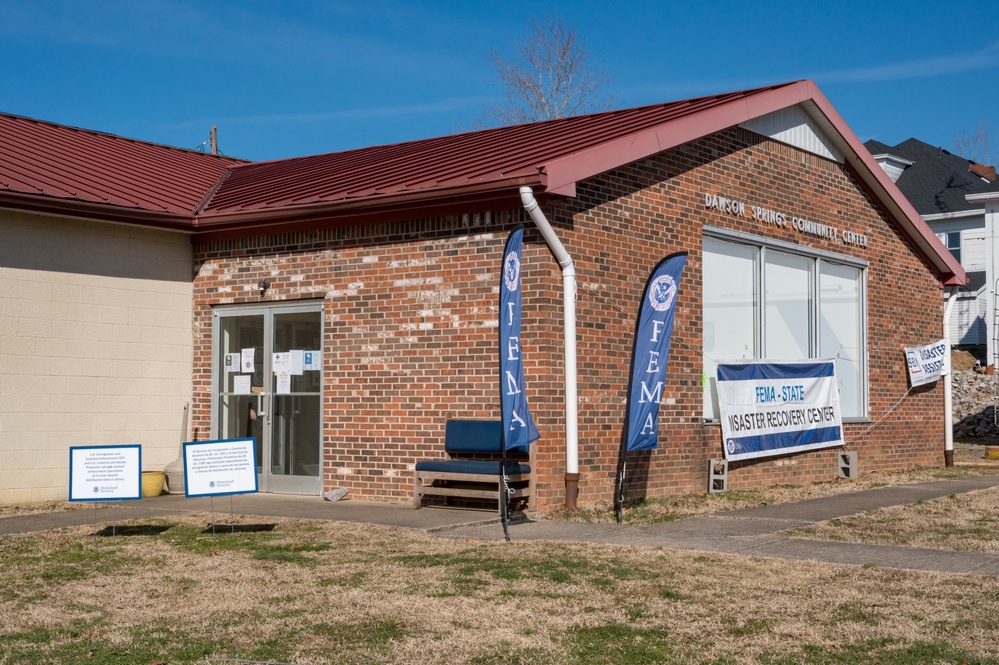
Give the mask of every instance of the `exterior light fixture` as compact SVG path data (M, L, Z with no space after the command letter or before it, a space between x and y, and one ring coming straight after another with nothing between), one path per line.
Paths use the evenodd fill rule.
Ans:
M262 298L271 285L271 282L268 280L261 280L258 284L259 293Z

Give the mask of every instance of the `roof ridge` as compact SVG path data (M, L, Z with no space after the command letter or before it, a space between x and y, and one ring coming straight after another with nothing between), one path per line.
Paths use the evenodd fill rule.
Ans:
M805 78L776 84L762 86L747 89L642 105L534 121L530 122L482 128L441 135L388 143L371 145L335 151L257 161L234 165L234 169L250 166L265 166L288 161L315 159L335 155L343 155L434 142L455 140L461 137L482 136L492 133L503 133L530 126L539 128L545 126L591 121L597 118L625 114L632 114L655 108L676 107L700 102L738 96L750 96L763 91L774 90L804 82Z
M210 188L206 192L192 212L192 218L196 226L197 218L210 201L221 186L229 177L232 173L234 167L228 167Z
M217 155L194 149L153 142L148 140L134 138L108 132L70 125L7 112L0 111L0 115L17 121L28 122L56 129L88 134L94 136L124 141L129 143L143 145L168 150L200 155L222 161L232 161L242 163L254 163L250 160L224 155Z

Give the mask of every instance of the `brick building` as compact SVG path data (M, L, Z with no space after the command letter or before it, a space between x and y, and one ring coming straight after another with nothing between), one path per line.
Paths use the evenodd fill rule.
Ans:
M506 235L518 224L526 224L522 269L524 303L522 337L528 398L542 438L532 448L536 508L557 508L565 502L568 447L578 451L579 505L611 501L623 420L636 305L651 267L672 251L690 252L677 303L674 337L660 420L660 449L630 457L629 497L705 490L709 459L722 456L713 375L715 361L748 357L836 357L847 445L858 453L861 472L943 463L943 389L933 384L909 391L902 348L939 339L943 314L942 287L963 283L965 275L811 81L804 81L698 99L326 155L252 164L182 153L206 173L185 199L168 170L140 169L104 176L98 187L115 193L127 184L147 195L85 200L75 193L7 177L0 193L0 230L29 211L40 224L57 215L99 227L124 222L126 231L189 238L193 275L187 283L191 385L173 398L190 401L190 438L256 437L262 490L314 494L344 486L357 498L408 500L414 461L440 455L446 417L498 418L497 336L498 268ZM524 210L520 189L528 186L575 263L578 423L566 427L562 279L559 264ZM730 488L836 478L835 449L731 464ZM137 399L135 429L91 430L82 438L110 443L150 442L145 458L164 465L176 456L178 443L143 431L142 408L159 409L148 384L149 404ZM100 154L83 144L61 168L69 176L99 169ZM63 128L0 116L0 150L11 130L69 132ZM158 164L178 150L132 143L142 149L137 164ZM25 460L24 446L0 427L0 454ZM59 469L58 433L39 435L55 453L48 465ZM179 341L151 334L146 354ZM158 264L154 237L146 254L150 268ZM73 130L76 141L107 137ZM68 445L80 440L69 426L62 437ZM104 389L128 391L105 376ZM25 337L5 327L4 342ZM164 216L162 198L179 211ZM0 488L0 501L20 496Z

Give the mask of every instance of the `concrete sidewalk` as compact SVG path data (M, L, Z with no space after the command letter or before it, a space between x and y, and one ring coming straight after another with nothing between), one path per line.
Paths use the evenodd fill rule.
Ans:
M496 511L428 507L414 511L411 501L404 504L370 501L348 500L330 503L319 496L302 496L257 493L213 498L187 498L183 495L165 494L155 498L88 505L83 503L75 504L80 509L10 517L0 519L0 536L4 535L95 524L102 526L126 521L193 513L214 514L215 523L228 525L231 511L234 515L248 517L325 520L375 524L430 532L487 523L499 525Z
M810 540L790 537L780 532L875 509L906 504L999 486L998 475L886 487L804 501L719 513L708 516L646 526L624 526L544 521L511 524L510 529L511 541L570 541L724 553L794 560L805 560L903 569L999 576L999 554L994 554ZM486 539L503 538L499 525L456 527L447 532L447 536Z
M999 486L999 475L878 488L811 500L722 513L654 525L636 526L530 519L515 522L509 526L511 541L564 541L728 553L751 556L993 576L999 575L999 555L916 548L855 544L790 538L780 532L862 512ZM253 494L229 497L188 499L179 494L66 511L0 518L0 536L84 525L104 526L136 520L190 513L212 513L221 530L229 523L229 512L243 517L313 519L366 523L426 531L443 537L502 540L502 528L494 511L427 507L414 511L410 505L351 500L331 503L320 498L267 494Z

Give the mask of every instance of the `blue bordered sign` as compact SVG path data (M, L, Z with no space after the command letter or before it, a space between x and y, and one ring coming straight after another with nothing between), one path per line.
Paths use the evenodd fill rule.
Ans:
M214 496L251 493L258 492L258 483L255 438L243 438L194 442L184 442L183 449L185 480L185 496L189 497Z
M69 472L69 501L100 501L137 500L141 499L141 445L119 445L117 446L84 446L70 447Z
M911 386L915 387L936 381L948 367L947 339L942 339L931 344L915 347L904 347L906 357Z
M729 460L751 459L844 445L839 396L833 359L820 360L754 361L724 361L717 364L717 384L725 457Z

